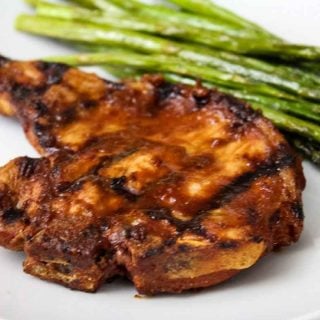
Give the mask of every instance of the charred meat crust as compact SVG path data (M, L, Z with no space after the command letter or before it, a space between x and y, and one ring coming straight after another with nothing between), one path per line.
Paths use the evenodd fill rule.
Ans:
M10 224L16 222L16 221L21 219L24 215L24 211L20 209L14 208L7 208L9 209L5 209L0 216L5 225Z
M272 124L243 102L214 90L209 90L198 84L194 87L167 83L160 76L146 76L140 80L114 83L63 65L40 62L24 63L15 62L1 58L0 63L0 91L8 97L32 144L47 157L41 160L21 158L0 170L0 244L13 249L24 249L27 255L25 271L41 278L60 283L73 289L93 292L107 279L117 275L126 275L132 280L141 293L180 292L184 290L209 286L225 280L253 264L268 251L288 245L299 239L303 224L301 193L305 184L300 160ZM13 62L15 73L8 66Z

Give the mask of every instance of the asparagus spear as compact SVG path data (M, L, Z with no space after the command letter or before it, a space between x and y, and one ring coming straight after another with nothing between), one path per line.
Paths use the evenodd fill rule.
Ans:
M117 26L117 28L122 28L130 30L134 30L152 32L157 33L157 32L161 33L162 32L161 28L156 25L151 25L143 20L141 19L137 19L128 15L127 13L118 12L116 13L112 12L107 15L96 9L91 10L76 6L64 5L42 1L38 0L36 7L36 12L39 16L43 16L56 18L68 20L73 21L79 21L91 23L100 24L109 27Z
M187 26L173 27L165 21L160 21L156 22L151 19L145 18L133 17L125 13L119 13L105 14L100 11L89 10L78 7L54 4L38 0L37 10L37 14L50 17L100 24L109 27L117 26L117 28L122 28L132 30L142 31L169 36L174 36L183 39L196 38L200 42L204 39L209 39L211 44L216 40L221 44L230 41L229 37L222 36L212 32L205 31L198 29L191 29ZM293 80L298 82L307 86L313 86L320 84L320 78L297 69L283 66L274 66L263 61L247 57L241 57L237 55L225 52L215 50L211 50L210 54L221 60L213 66L226 71L238 73L240 70L241 74L252 78L252 74L246 67L251 69L263 71L272 75L270 83L278 85L279 79L273 80L275 75L281 78ZM259 80L266 78L265 74L258 73L253 79ZM239 65L245 67L239 69ZM232 64L227 64L228 61ZM237 66L231 65L236 64Z
M314 164L320 165L320 148L319 144L316 144L310 140L302 139L299 137L293 137L293 138L289 136L289 139L296 148L299 151L307 158L311 160Z
M251 29L255 31L263 34L263 35L272 39L279 39L256 24L241 17L226 9L219 6L215 4L209 0L204 0L200 1L196 0L168 0L171 2L189 11L205 16L207 16L224 21L236 26L247 29Z
M118 7L104 0L69 0L71 1L85 7L92 8L96 8L107 12L112 14L116 14L123 13L124 11ZM41 0L38 1L41 2Z
M313 99L320 99L320 91L318 87L304 86L299 82L281 78L261 72L230 63L218 58L213 51L203 48L179 43L161 38L140 33L107 27L100 27L90 24L84 24L43 17L37 17L23 15L18 18L17 23L17 27L22 30L53 37L77 41L81 41L90 43L126 46L136 50L145 51L143 52L174 55L186 60L205 66L212 66L220 69L220 75L231 80L235 83L246 84L258 88L266 94L292 98L291 96L270 86L257 83L259 81L276 85L299 95ZM218 70L210 70L213 72L218 72Z
M140 49L146 52L158 52L162 50L169 54L175 54L178 50L175 46L171 46L167 40L139 33L111 28L99 28L91 24L84 24L66 21L59 19L48 18L35 16L21 15L16 19L16 28L20 30L55 38L100 45L102 44L111 45L128 46L136 50Z
M320 75L320 62L303 62L299 64L299 68L300 68L304 71L306 71L312 75L315 79L319 79ZM317 81L318 84L320 84L320 82Z
M255 44L251 42L247 42L247 48L243 47L243 51L238 51L236 52L256 55L281 57L286 60L320 60L320 48L314 46L294 45L282 42L278 40L267 38L260 34L260 38L268 41ZM119 0L111 0L111 2L130 10L136 10L137 14L151 17L155 19L160 19L168 21L173 25L189 25L193 27L198 27L211 30L210 23L207 23L212 20L201 17L188 13L179 12L169 8L156 7L142 3L136 0L127 1ZM203 19L207 21L200 21Z
M200 32L192 31L197 34L190 38L194 41L242 54L246 54L268 56L274 56L282 58L286 60L294 60L298 59L314 61L320 59L320 48L311 46L293 45L280 42L273 39L263 37L261 34L253 33L252 31L243 29L239 30L222 22L216 22L212 20L186 13L176 11L172 9L161 6L147 5L135 0L128 1L116 0L111 0L127 9L132 9L136 10L135 15L140 16L141 19L148 17L158 22L165 21L171 25L171 27L179 28L188 26L192 28L209 30L224 34L224 37L218 37L213 34L201 34ZM78 3L88 5L94 5L98 8L107 12L116 14L123 13L119 8L111 4L105 0L71 0ZM226 38L228 34L230 38Z
M254 38L258 41L262 42L263 38L257 32L243 28L236 27L218 19L211 19L206 17L202 17L189 13L178 11L164 6L154 5L149 5L136 0L125 1L121 0L111 0L110 2L118 6L127 10L131 13L134 12L135 15L139 15L142 17L148 17L156 20L157 21L166 21L175 27L184 26L188 26L192 28L198 28L213 31L221 32L227 35L238 37L242 35L245 37ZM263 40L270 40L269 38Z
M66 63L72 65L88 65L105 64L126 65L138 68L142 68L147 67L151 69L156 69L160 71L168 71L184 75L188 75L192 74L196 77L201 77L206 80L232 87L239 88L244 86L253 91L269 93L269 94L282 96L282 92L274 88L262 84L249 82L245 79L239 76L221 72L201 65L189 64L177 58L164 55L146 55L120 50L109 50L108 52L102 53L80 54L59 57L47 58L46 60Z
M129 30L143 31L168 36L174 36L184 40L190 38L195 39L199 42L205 43L208 38L210 45L217 40L219 45L232 40L228 37L219 35L219 34L198 29L191 29L187 26L173 27L165 21L156 21L146 18L134 17L123 12L119 13L105 14L100 11L87 10L79 7L60 5L38 0L37 13L40 15L71 20L89 22L111 27L115 26ZM238 65L245 67L256 70L260 70L279 77L296 81L307 86L315 86L320 84L320 77L303 71L296 68L291 68L287 66L275 66L269 63L263 61L226 52L214 50L211 50L209 54L221 60L213 66L220 68L225 71L235 72L236 73L240 71L242 75L253 77L249 70L239 69ZM258 73L254 79L260 80L265 78L265 74L261 79ZM278 79L276 79L276 83L272 82L273 76L270 83L278 85ZM237 65L236 67L226 63L228 62Z
M319 61L320 57L320 47L314 46L308 46L295 44L283 43L274 43L271 48L264 49L264 48L257 49L257 51L251 53L263 56L270 56L270 54L287 61L305 60L308 61Z
M220 31L209 31L198 28L192 28L185 26L174 27L166 21L150 19L146 17L137 16L133 16L123 11L107 13L96 10L89 10L84 8L67 5L61 5L38 0L36 11L38 15L56 18L86 22L104 25L110 27L117 26L117 28L124 28L130 30L135 30L153 33L157 33L168 36L174 36L183 39L189 38L192 39L196 39L197 42L215 47L225 46L236 49L239 45L238 42L243 41L238 37L242 34L240 33L236 36L231 37ZM254 38L247 37L246 40L254 40Z
M136 79L140 78L143 74L147 73L147 72L130 67L126 67L120 66L122 67L117 66L107 65L101 65L106 72L116 78L120 79L131 78Z
M252 92L260 93L280 97L286 97L286 94L279 90L262 83L250 82L246 79L240 76L235 75L222 72L205 66L187 63L180 59L164 55L146 55L120 50L110 50L110 51L103 53L82 54L58 57L54 57L53 60L73 65L86 65L107 64L126 65L138 68L142 68L147 67L154 70L177 73L183 75L192 75L195 77L203 78L204 80L234 88L247 88Z
M313 104L306 101L289 101L281 99L277 99L270 97L265 97L265 96L249 94L241 91L237 92L231 92L231 89L229 93L233 94L239 98L246 100L252 103L257 103L265 106L269 106L273 109L278 110L304 118L312 120L320 124L320 110L319 105Z
M295 133L305 137L310 138L320 144L320 126L292 116L270 108L257 103L251 103L252 108L257 110L261 110L264 116L273 122L278 128L283 129L287 131Z

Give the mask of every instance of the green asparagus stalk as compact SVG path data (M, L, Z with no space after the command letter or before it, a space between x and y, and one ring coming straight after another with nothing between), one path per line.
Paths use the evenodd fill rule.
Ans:
M264 36L279 40L277 37L271 34L256 24L241 17L226 9L219 6L215 4L209 0L200 0L202 1L194 0L168 0L171 2L189 11L205 16L211 17L214 19L219 19L241 28L253 30L264 35Z
M125 12L117 6L114 5L104 0L70 0L73 2L82 6L90 8L94 8L102 10L107 12L110 14L117 14Z
M301 137L293 137L293 138L289 136L289 139L297 150L301 152L305 157L309 159L314 163L318 165L320 165L320 148L319 144L316 144L312 141L304 139L301 139Z
M233 94L239 98L246 100L252 103L257 103L265 106L269 106L273 109L280 110L284 112L304 118L312 120L320 124L320 110L319 105L313 104L306 101L290 101L257 95L249 94L241 91L237 92L232 92L230 89L230 93Z
M257 110L261 110L264 116L273 122L278 128L291 132L298 134L305 137L310 138L320 144L320 126L292 116L270 108L257 103L251 103L252 108Z
M70 20L80 21L99 24L109 27L117 26L117 28L123 28L129 30L142 31L169 36L174 36L182 39L197 38L200 43L202 38L210 39L211 44L215 37L221 42L221 35L214 33L196 29L191 29L187 26L173 27L165 21L160 21L156 22L151 19L134 17L124 13L110 14L104 14L100 11L94 11L72 6L59 5L38 0L37 11L39 15ZM274 80L274 76L295 81L308 86L318 86L320 83L320 77L302 71L298 69L285 66L275 66L263 61L226 52L214 50L210 50L210 55L220 60L215 62L214 66L225 71L237 73L244 75L256 80L265 79L266 75L259 73L254 76L249 69L262 71L272 75L270 83L277 85L279 84L279 79ZM228 37L223 36L221 44L225 41L231 41ZM239 65L246 68L239 68Z
M53 61L61 62L73 65L96 65L105 64L126 65L137 68L143 68L148 67L149 69L158 70L162 72L171 72L183 75L191 75L218 84L233 88L246 88L251 92L266 94L273 96L286 97L282 92L277 89L261 83L249 82L242 77L235 75L224 73L214 69L205 66L187 63L180 59L164 55L146 55L120 50L111 50L105 53L100 53L82 54L58 57L52 57Z
M126 1L120 0L111 0L110 2L122 8L126 9L130 13L134 12L134 14L143 17L147 17L159 21L165 21L171 24L172 27L188 26L192 28L199 28L202 30L208 30L222 33L225 35L240 37L255 39L259 42L266 43L266 40L271 40L263 37L255 31L237 27L224 22L218 19L212 19L205 17L200 17L196 15L179 11L163 6L146 4L135 0Z
M150 56L152 55L144 55L132 52L128 52L121 50L110 50L104 53L80 54L57 57L47 58L45 60L65 63L71 65L79 66L84 65L111 64L129 66L137 68L144 68L157 69L161 71L169 71L187 75L193 73L196 77L202 75L206 80L236 87L243 86L239 84L246 81L243 78L229 74L221 73L220 71L206 68L202 66L187 64L179 59L173 57L162 55ZM248 87L259 90L263 90L264 86L259 84L252 83L254 84L247 83Z
M309 73L314 77L317 79L319 79L320 75L320 61L318 62L303 62L299 64L299 68L301 68L304 72L308 72ZM317 81L318 84L320 84L320 82Z
M132 30L145 31L153 33L158 33L164 35L171 35L181 37L184 39L190 36L194 36L198 38L203 36L203 32L197 34L199 30L196 30L182 27L178 28L174 28L169 24L165 22L155 22L151 20L132 17L126 14L121 14L117 16L103 14L99 11L94 11L72 6L61 5L40 1L37 6L37 14L43 16L86 22L100 24L109 27L117 26L117 28L122 28ZM220 67L227 66L224 68L231 72L237 72L238 66L234 66L230 64L226 64L226 61L240 65L244 65L258 70L265 71L272 74L279 74L289 76L291 73L286 70L284 72L280 72L281 70L258 60L244 57L240 57L235 55L216 51L212 51L210 55L214 55L221 60L214 66ZM241 70L243 75L251 75L245 70L239 69ZM213 39L213 36L217 36L216 32L207 38ZM302 79L309 80L305 75ZM308 82L313 85L313 80ZM219 39L223 35L219 35ZM299 74L299 79L302 77ZM298 80L297 76L295 80Z
M80 21L99 24L109 27L117 26L117 28L123 28L129 30L137 30L169 36L173 36L184 39L195 38L199 40L206 38L213 42L215 37L221 42L230 41L231 39L220 34L205 31L198 29L190 29L189 27L181 26L179 28L173 27L165 21L161 21L155 22L153 19L134 17L125 13L109 14L105 14L100 11L89 10L78 7L54 4L38 0L37 11L38 15L69 20ZM311 85L315 83L314 76L306 73L300 72L293 68L283 67L276 67L262 61L256 59L245 57L240 57L237 55L225 52L213 51L212 49L211 54L223 60L219 62L223 65L223 61L226 61L262 71L287 77L294 80L301 80ZM318 77L318 83L320 83L320 77ZM223 40L221 41L221 36Z
M143 20L134 18L130 16L126 13L116 12L118 13L111 12L111 14L105 14L98 10L97 9L91 10L76 6L64 5L53 3L46 2L39 0L39 1L36 7L36 13L41 16L56 18L73 21L80 21L90 23L100 24L109 27L117 26L117 28L121 28L131 30L136 30L141 31L143 30L147 32L160 33L162 32L161 28L160 28L155 25L151 25Z
M238 42L243 41L239 38L231 37L220 31L209 31L198 28L192 28L185 26L174 27L166 21L155 20L139 16L133 16L125 12L102 12L99 10L89 10L84 8L67 5L61 5L38 0L38 3L36 7L38 15L56 18L93 23L111 27L124 28L130 30L137 30L152 33L156 33L167 36L173 36L184 39L188 38L197 40L197 42L215 47L228 46L235 48L238 46ZM248 38L245 40L254 40L254 38Z
M274 43L270 48L264 49L262 47L255 52L252 52L252 54L256 54L260 56L268 56L272 55L287 61L305 60L308 61L320 61L320 47L314 46L308 46L295 44L285 43Z
M152 53L166 54L173 55L197 64L205 66L211 66L219 69L220 76L233 82L233 86L237 83L244 84L260 89L262 93L290 98L292 97L284 92L270 86L259 84L260 81L278 86L301 96L313 99L320 100L320 91L318 87L305 86L298 82L280 78L274 75L270 75L259 71L253 70L227 62L214 56L214 52L204 48L188 45L141 33L107 27L100 27L90 24L78 23L44 17L30 16L23 15L18 18L17 23L18 29L57 38L99 44L117 45L124 46L137 50ZM211 73L219 71L211 69Z
M99 28L91 24L78 23L66 21L59 19L25 15L20 15L16 21L16 28L23 31L41 35L60 39L99 45L109 45L128 46L135 50L140 50L146 52L158 52L163 50L168 54L175 54L178 50L175 46L171 46L169 41L140 33L117 29L115 28Z
M137 79L139 78L147 72L130 67L124 66L118 67L120 66L105 65L101 65L102 68L109 74L118 79L126 79L128 78Z
M320 47L297 45L285 43L278 40L267 38L260 34L260 38L269 41L255 44L251 42L247 42L247 48L243 47L243 51L237 51L238 53L267 56L273 56L280 57L286 60L320 60ZM151 17L155 19L160 19L168 21L174 26L183 24L192 26L193 27L198 27L210 30L210 20L212 24L212 20L197 16L193 14L180 12L169 8L160 8L150 5L144 4L136 0L127 1L119 0L111 0L111 2L124 8L131 10L136 10L138 14Z
M100 24L104 26L111 27L115 26L129 30L148 32L168 36L174 36L183 39L195 38L199 40L206 38L212 43L216 37L220 43L231 40L227 37L210 32L197 29L190 29L189 27L181 26L179 28L173 27L165 21L160 21L156 22L150 19L145 18L133 17L125 13L109 14L105 14L100 11L89 10L78 7L54 4L38 0L37 11L38 15L56 18ZM292 68L281 66L276 67L260 60L215 50L211 50L210 54L220 60L214 66L226 71L238 73L240 71L242 75L248 76L252 78L252 74L248 69L263 71L273 75L270 83L274 84L278 85L278 78L275 82L273 81L275 75L281 78L293 80L308 86L313 86L320 84L320 78L302 71ZM259 80L266 77L258 73L253 79ZM239 65L245 67L239 69ZM231 65L236 64L237 66Z

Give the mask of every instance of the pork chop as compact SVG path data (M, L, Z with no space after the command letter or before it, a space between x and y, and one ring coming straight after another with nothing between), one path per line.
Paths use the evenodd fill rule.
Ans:
M19 62L1 58L0 63L0 111L7 115L16 115L22 124L30 141L44 157L40 159L18 158L0 169L0 245L15 250L25 250L26 257L23 270L40 278L60 283L71 288L91 292L97 290L104 281L116 275L124 275L131 279L140 293L180 292L187 289L211 286L227 279L253 265L268 252L288 245L298 240L303 226L303 216L301 194L305 184L300 159L273 125L258 112L254 111L245 103L223 93L198 86L175 85L165 82L160 76L147 76L141 79L115 83L64 65L39 62Z

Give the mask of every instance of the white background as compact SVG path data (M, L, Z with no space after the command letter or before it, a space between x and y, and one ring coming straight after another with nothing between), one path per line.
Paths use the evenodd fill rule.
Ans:
M23 273L21 265L24 255L0 249L0 319L11 320L56 320L69 319L86 320L91 319L98 320L105 319L116 320L199 319L241 319L245 320L276 319L282 320L291 319L299 320L320 319L320 188L319 184L320 171L308 163L304 164L308 184L304 196L306 220L305 230L299 243L281 252L267 256L255 266L226 283L217 287L199 292L139 299L134 297L135 291L130 282L120 281L106 285L96 294L88 294L71 291L57 285L44 282ZM219 0L218 2L261 24L275 33L291 41L320 45L320 0ZM0 0L0 53L9 57L20 59L38 58L42 56L69 52L70 50L54 41L41 39L13 31L14 16L29 9L19 0ZM17 156L25 155L37 156L26 140L19 126L14 120L0 118L0 165Z

